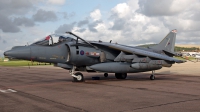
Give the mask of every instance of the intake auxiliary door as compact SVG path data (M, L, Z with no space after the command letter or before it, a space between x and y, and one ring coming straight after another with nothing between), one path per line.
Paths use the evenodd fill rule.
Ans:
M106 56L105 52L101 51L100 58L100 62L105 62L106 60Z
M71 57L71 53L70 49L68 45L66 45L67 49L67 50L66 62L69 62Z

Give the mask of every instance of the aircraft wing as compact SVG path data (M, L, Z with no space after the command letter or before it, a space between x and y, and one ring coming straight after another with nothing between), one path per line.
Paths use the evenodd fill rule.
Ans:
M132 54L145 56L159 59L169 61L178 63L182 63L186 61L176 59L172 57L169 57L169 56L157 53L143 50L132 47L127 46L118 44L108 43L102 43L104 42L100 43L96 42L92 42L93 44L106 46L112 49L113 49L125 52L132 53Z

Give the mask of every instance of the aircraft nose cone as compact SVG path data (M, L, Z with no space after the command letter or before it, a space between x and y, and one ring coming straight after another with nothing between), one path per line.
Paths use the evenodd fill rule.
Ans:
M4 52L4 56L10 56L8 55L13 54L9 51L5 51L7 52Z
M7 52L4 52L4 56L7 56Z
M13 50L9 50L5 52L4 51L4 56L12 56L13 54Z
M6 57L10 57L20 59L30 59L30 48L28 47L19 47L21 48L13 49L12 49L8 51L4 52L4 56Z

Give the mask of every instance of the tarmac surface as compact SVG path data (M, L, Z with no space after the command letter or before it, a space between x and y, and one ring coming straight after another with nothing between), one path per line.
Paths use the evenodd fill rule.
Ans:
M110 74L107 78L103 77L103 73L83 73L85 77L85 82L79 83L72 82L72 78L66 70L60 68L48 66L34 67L28 68L30 67L0 67L0 112L11 112L15 111L20 112L75 112L83 111L96 112L136 112L181 112L200 112L200 62L196 63L187 62L183 64L175 64L170 68L166 68L156 71L156 80L149 80L151 72L139 73L129 73L126 80L121 80L115 79L114 74ZM99 76L101 80L91 80L95 76Z

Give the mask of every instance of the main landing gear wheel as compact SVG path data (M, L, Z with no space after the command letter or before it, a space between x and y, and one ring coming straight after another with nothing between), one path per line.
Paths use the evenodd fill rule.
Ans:
M152 71L152 75L150 76L150 80L154 80L155 78L154 73L155 75L155 71Z
M83 82L84 81L84 77L82 73L78 72L74 74L76 77L74 77L73 76L74 82Z
M108 77L108 73L104 73L104 77Z
M115 77L118 79L126 79L127 75L127 73L115 73Z
M150 80L154 80L155 78L154 74L153 76L152 74L150 77Z

